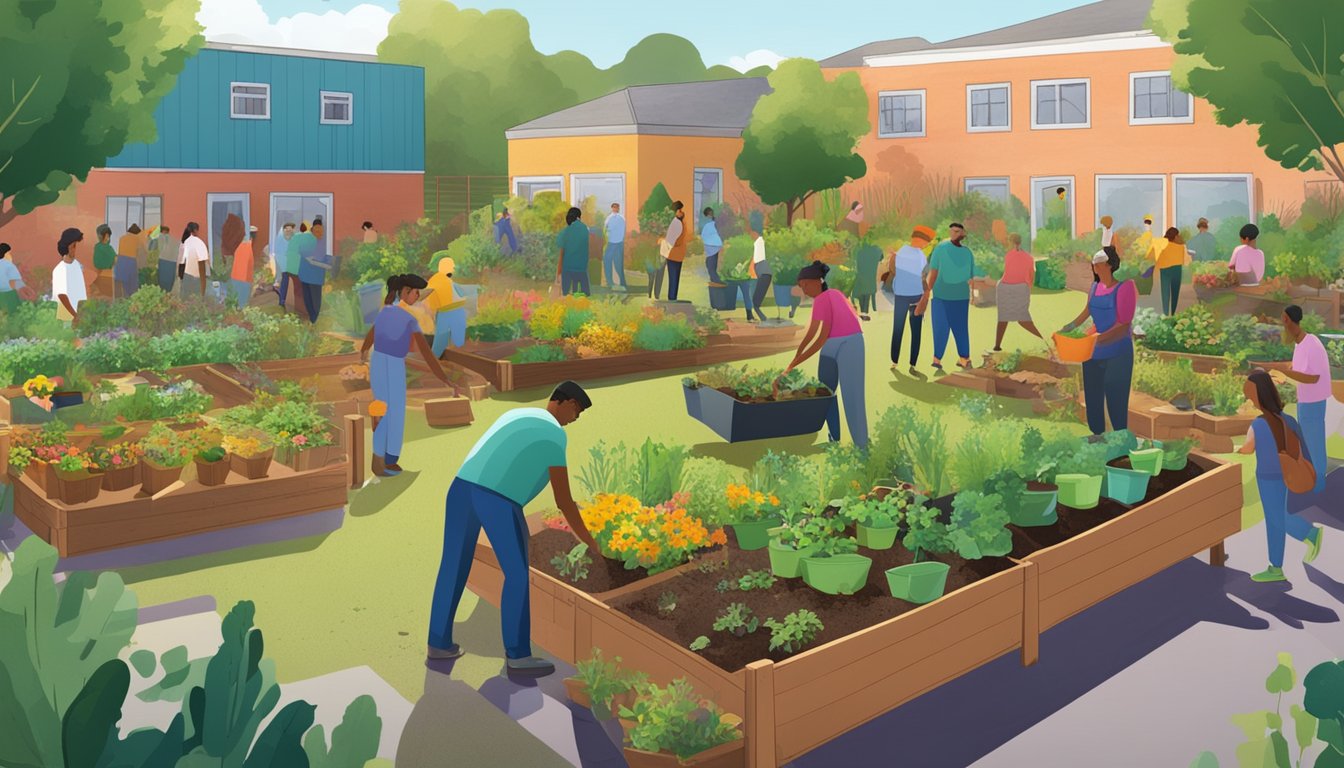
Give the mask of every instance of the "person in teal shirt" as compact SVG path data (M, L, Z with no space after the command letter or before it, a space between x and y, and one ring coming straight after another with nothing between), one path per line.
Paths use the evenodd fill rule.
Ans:
M112 229L106 224L101 224L96 229L98 241L93 250L92 261L95 272L94 285L102 297L109 300L113 298L115 291L113 273L117 257L116 249L110 244Z
M570 491L566 454L567 438L563 428L577 420L592 404L588 394L575 382L565 381L555 388L545 408L517 408L501 416L473 446L447 492L444 549L432 601L427 654L430 661L460 658L464 651L453 639L453 621L468 579L479 534L483 528L504 575L500 602L501 626L509 671L540 677L554 672L553 664L531 653L528 540L530 535L522 509L550 483L556 503L575 535L595 554L601 550L585 526Z
M301 227L301 231L290 239L285 251L283 268L286 280L290 287L289 293L294 297L296 306L304 301L302 284L299 275L302 262L305 253L310 255L316 252L318 243L314 234L305 227Z
M932 368L942 371L941 359L946 349L949 333L954 337L959 357L958 365L964 369L971 368L968 324L970 297L970 283L974 270L974 259L971 249L962 244L965 238L965 228L959 223L954 222L949 227L949 238L938 245L931 255L926 283L926 292L915 313L920 315L931 300L933 341L934 345Z
M1187 243L1187 251L1194 261L1220 261L1216 238L1209 231L1209 222L1205 217L1197 220L1197 233Z
M873 243L866 243L856 254L856 274L852 290L852 299L858 302L859 314L862 321L870 320L869 310L870 304L873 312L877 312L877 270L883 259L883 250Z
M571 207L566 215L566 227L562 229L557 239L560 255L557 270L557 280L561 285L563 295L579 292L588 296L591 292L588 272L589 250L589 230L581 220L582 211L576 207Z
M333 260L325 247L325 232L323 220L315 218L309 232L305 233L309 239L299 243L297 250L291 242L291 252L296 249L300 257L297 274L302 290L302 297L310 322L315 324L319 316L326 273L333 268ZM293 239L298 242L299 237Z

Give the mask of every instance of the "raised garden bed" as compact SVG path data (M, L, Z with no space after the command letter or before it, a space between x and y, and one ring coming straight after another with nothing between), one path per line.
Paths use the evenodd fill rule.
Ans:
M207 487L192 479L181 488L153 500L142 493L139 485L119 491L104 490L92 502L68 506L47 496L28 475L10 478L15 490L14 513L34 533L56 547L62 558L292 517L344 507L347 499L347 468L344 462L299 474L282 465L272 464L268 477L252 481L232 472L222 485Z
M623 611L533 568L531 582L534 641L571 664L598 649L663 684L681 676L728 711L743 714L748 764L754 768L781 765L855 727L1012 650L1021 648L1025 664L1038 658L1040 632L1183 559L1208 548L1212 564L1222 565L1222 539L1239 531L1242 499L1240 467L1193 454L1190 459L1202 472L1184 484L1057 543L1028 553L1026 560L948 593L932 603L911 609L778 662L764 657L730 672L623 612L663 590L663 585L648 585L614 601ZM478 544L469 584L477 594L497 605L502 576L484 539ZM732 553L728 562L747 561L751 553ZM890 612L898 611L899 601L887 597ZM1061 519L1074 512L1061 509Z
M1129 408L1129 429L1137 436L1158 440L1164 440L1191 437L1197 441L1202 450L1212 453L1228 453L1234 449L1233 438L1245 435L1257 415L1253 413L1241 413L1231 416L1215 416L1195 409L1181 410L1158 398L1139 392L1131 392Z
M956 371L937 379L940 384L962 388L987 394L1020 399L1035 400L1043 399L1065 379L1071 377L1074 371L1062 363L1042 357L1023 356L1015 370L1006 373L991 363L965 371Z
M837 396L832 392L814 397L764 402L745 402L723 391L706 387L682 386L688 414L708 427L730 443L744 441L812 434L820 430Z

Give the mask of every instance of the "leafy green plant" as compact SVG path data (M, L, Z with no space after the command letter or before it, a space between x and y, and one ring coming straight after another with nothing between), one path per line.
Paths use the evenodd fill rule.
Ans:
M852 498L846 499L842 507L842 513L848 520L875 528L888 528L896 526L904 516L905 512L913 500L910 496L899 491L893 491L881 499L871 496L856 499Z
M794 523L780 533L779 541L796 549L817 548L814 557L824 558L842 554L850 554L856 552L858 547L856 538L845 535L849 522L840 515L821 514L808 517Z
M714 631L728 632L738 637L755 632L760 622L748 606L740 602L734 602L725 607L717 616L713 626Z
M863 449L848 443L829 442L825 445L820 470L818 504L825 504L833 500L865 492L872 487L867 471L867 464Z
M707 636L701 635L694 639L689 645L689 649L695 652L703 651L704 649L708 648L710 644L710 640Z
M576 584L589 576L589 569L593 562L591 557L588 553L588 547L586 543L580 542L568 552L560 552L553 557L550 562L560 576L569 580Z
M150 428L146 436L140 443L145 459L163 467L182 467L191 462L194 455L194 448L189 436L171 429L160 422L156 422Z
M700 698L685 678L678 678L665 688L650 683L638 687L639 697L633 706L620 708L620 717L636 721L629 733L630 744L636 749L649 752L666 752L683 759L738 738L740 734L735 724L725 719L724 714L714 703Z
M619 666L622 660L619 656L609 661L604 658L601 649L594 649L592 657L576 662L576 677L584 683L592 703L592 708L599 717L605 719L610 717L612 713L610 708L613 700L647 683L647 675L638 671L625 671Z
M963 490L983 490L989 478L1003 469L1016 466L1021 460L1021 435L1023 428L1022 422L1015 419L1002 419L997 421L979 423L974 429L968 431L953 451L950 462L952 476L956 482L956 488Z
M304 737L302 743L310 768L363 768L370 761L377 757L382 728L382 720L377 714L375 699L368 695L362 695L355 698L346 708L341 723L331 730L331 747L327 746L323 725L314 725Z
M925 414L916 414L902 436L905 454L912 460L915 483L920 491L931 497L939 496L947 484L948 450L947 429L938 410L929 409Z
M678 604L678 596L675 592L669 591L664 591L659 596L657 602L657 608L660 614L668 615L674 612Z
M1012 535L1006 527L1010 521L1001 497L993 494L988 495L975 491L960 491L953 500L953 511L948 529L949 541L959 556L969 560L990 556L1004 556L1012 550Z
M793 654L814 641L819 633L824 630L824 626L816 613L804 608L786 615L782 621L771 618L766 619L765 626L771 630L770 651L781 650L788 654Z
M1020 368L1025 354L1022 350L1018 349L1003 354L1001 358L996 361L994 365L995 370L1001 373L1007 374L1016 373Z
M906 516L908 530L902 541L903 546L914 554L916 562L922 561L925 553L944 553L952 551L949 527L940 520L940 512L937 508L923 504L917 504L907 509Z
M612 445L600 440L589 449L589 459L580 469L577 476L578 483L590 498L601 494L624 494L632 491L630 479L633 474L633 457L629 448L623 442Z
M990 395L978 393L964 393L958 401L958 406L962 413L974 421L981 421L988 417L993 409L994 401Z
M647 437L634 457L634 494L645 506L653 506L668 501L677 492L689 452L685 446L656 443Z
M688 386L700 386L728 391L737 399L746 402L808 398L829 393L819 381L796 368L786 374L782 369L752 369L745 365L740 368L732 366L715 366L685 380ZM779 386L778 397L773 392L777 381Z
M1101 476L1105 473L1107 449L1103 442L1092 442L1083 440L1075 442L1072 451L1059 457L1056 462L1054 472L1049 477L1049 482L1054 482L1054 477L1059 474L1079 474L1095 477Z
M1045 290L1063 290L1067 285L1067 278L1064 265L1061 260L1052 258L1038 262L1035 273L1035 286Z
M1243 404L1247 402L1244 392L1244 377L1230 370L1222 370L1213 375L1208 381L1211 403L1210 413L1215 416L1225 417L1237 414Z
M540 343L530 346L526 346L521 348L509 357L509 361L517 364L559 362L569 359L563 347L555 344Z
M734 590L736 587L735 583L729 579L725 578L718 581L715 587L715 591L720 594L722 594Z
M868 476L874 480L893 479L908 481L913 480L912 461L907 451L907 442L903 436L917 416L915 409L909 405L888 408L882 412L870 430L870 441L866 463Z
M686 508L688 513L712 525L722 525L730 522L725 515L727 510L724 489L736 480L734 468L722 460L709 457L689 457L683 467L680 489L688 498Z
M773 494L780 500L779 511L785 523L789 523L800 517L817 504L817 489L819 481L819 468L816 463L796 454L780 453L768 450L753 466L749 476L750 487Z
M999 496L1004 509L1010 517L1019 511L1027 489L1027 480L1011 468L998 471L987 479L984 488L984 494L992 496Z
M1163 458L1163 467L1177 466L1185 461L1191 451L1196 446L1197 442L1194 438L1187 437L1173 440L1166 440L1162 442Z
M704 346L705 342L699 330L683 317L669 317L658 323L641 322L633 335L633 346L637 349L649 351L665 351L689 349L696 349Z
M1093 326L1089 323L1084 323L1083 325L1068 330L1060 331L1058 335L1072 339L1082 339L1094 332Z
M750 570L740 577L738 581L737 588L742 591L761 590L767 590L774 586L777 580L775 576L767 569Z

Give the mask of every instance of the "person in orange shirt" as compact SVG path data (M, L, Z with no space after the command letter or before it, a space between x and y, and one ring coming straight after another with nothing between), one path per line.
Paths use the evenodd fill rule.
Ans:
M674 217L663 240L671 247L666 256L666 266L668 277L668 301L677 301L682 266L687 252L688 236L689 231L685 221L684 204L680 201L676 201L673 206L675 213Z
M1031 254L1021 249L1021 235L1012 232L1008 238L1011 247L1005 255L1004 273L997 286L996 299L998 319L994 351L1001 351L1001 344L1009 323L1016 322L1023 328L1039 338L1044 338L1035 325L1030 314L1030 297L1035 275L1035 261Z
M231 271L230 292L239 307L245 307L249 305L253 293L254 261L253 241L258 230L257 226L250 226L246 239L235 250Z
M1162 306L1164 315L1172 315L1176 314L1181 285L1183 267L1190 262L1190 256L1176 226L1166 229L1164 238L1155 241L1150 255L1159 271Z

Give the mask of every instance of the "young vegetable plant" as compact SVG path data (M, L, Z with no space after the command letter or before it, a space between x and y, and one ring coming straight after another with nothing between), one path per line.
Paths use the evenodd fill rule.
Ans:
M580 543L567 553L562 552L555 555L550 562L560 575L574 583L578 583L588 577L592 559L588 554L588 544Z
M639 688L640 695L633 706L620 708L620 717L635 721L636 725L629 732L630 745L641 751L670 753L683 760L704 751L741 737L737 724L713 703L700 697L685 678L678 678L665 688L650 684Z
M949 529L949 541L960 556L968 560L978 559L989 556L1004 556L1012 550L1012 536L1007 526L1010 520L1001 497L995 494L986 495L976 491L962 491L953 499L953 512Z
M627 693L647 682L647 677L643 672L622 670L620 666L621 658L617 657L610 661L605 660L600 649L595 649L592 657L576 663L576 677L584 683L592 702L592 708L599 717L605 719L611 716L611 705L614 699Z
M844 535L848 527L848 521L840 515L818 515L806 519L796 526L783 533L787 534L795 530L794 539L796 548L803 549L815 546L817 550L813 556L823 558L844 554L857 553L858 545L855 538Z
M719 613L713 625L714 631L724 631L729 632L738 637L755 632L760 622L748 606L740 602L730 604Z
M749 571L739 578L737 586L740 591L763 590L771 589L778 579L768 570L762 569Z
M906 515L908 531L902 541L906 549L914 554L915 562L920 562L926 553L944 553L952 551L949 527L940 521L938 509L924 504L917 503L908 509Z
M818 616L813 612L805 609L801 609L785 616L782 622L769 617L764 623L771 631L769 651L782 650L790 655L796 653L805 646L813 642L824 627Z
M688 646L690 650L697 652L701 651L709 647L710 643L710 639L706 636L702 635L696 638Z
M735 583L729 579L725 578L718 581L715 587L715 591L720 594L722 594L734 590L736 587Z
M676 610L678 603L678 597L676 593L671 591L666 591L660 594L657 603L657 607L660 614L667 615L671 614Z

